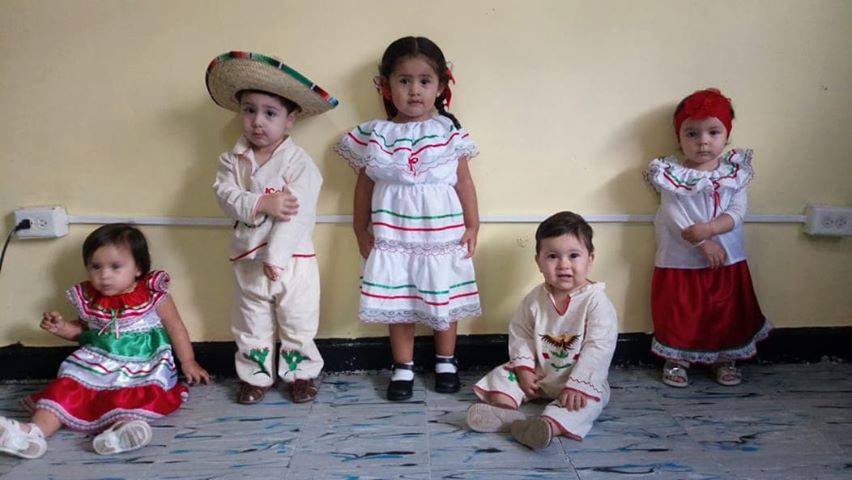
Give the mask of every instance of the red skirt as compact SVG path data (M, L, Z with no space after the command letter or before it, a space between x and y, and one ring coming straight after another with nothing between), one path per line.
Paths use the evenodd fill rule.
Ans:
M139 419L150 421L167 415L178 409L187 398L188 391L186 385L178 384L168 391L157 384L127 387L113 390L98 390L90 388L69 377L61 377L49 383L45 389L24 399L24 404L32 411L43 409L50 411L67 427L73 430L91 432L105 429L117 421L124 420Z
M756 342L765 338L772 326L761 312L753 287L746 260L716 269L707 268L699 269L655 268L653 275L651 297L652 313L655 332L652 344L652 352L664 358L696 363L711 364L720 361L745 359L756 355Z

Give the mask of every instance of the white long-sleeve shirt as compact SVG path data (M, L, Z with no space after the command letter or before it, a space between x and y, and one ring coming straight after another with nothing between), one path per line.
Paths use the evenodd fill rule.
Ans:
M318 169L308 154L288 137L273 153L268 161L259 167L256 163L253 152L245 138L241 136L232 150L220 154L218 170L213 187L222 210L236 222L230 249L230 260L255 259L282 269L293 256L314 256L312 234L316 220L316 207L323 179ZM298 198L299 212L287 222L279 221L257 212L258 203L263 196L286 189Z
M653 160L645 172L646 181L660 193L660 205L654 220L657 244L655 267L697 269L708 267L708 262L698 247L680 237L682 230L698 223L708 222L723 214L729 215L734 220L734 227L731 231L711 237L726 251L725 266L745 260L742 224L748 206L747 187L754 174L751 163L753 152L748 149L735 149L723 154L718 167L711 171L701 171L685 167L673 156Z
M576 390L598 400L609 397L608 372L617 341L618 331L617 312L605 292L605 283L591 283L572 292L567 306L556 306L544 283L533 289L523 300L509 326L509 357L512 368L526 368L542 372L544 378L540 381Z

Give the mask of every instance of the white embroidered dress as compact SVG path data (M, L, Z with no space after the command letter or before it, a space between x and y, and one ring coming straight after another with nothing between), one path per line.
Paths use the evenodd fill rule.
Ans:
M405 123L376 120L359 125L345 136L334 149L356 170L364 169L369 178L375 183L371 203L371 225L375 240L374 248L364 266L361 285L360 318L367 322L390 323L422 323L436 330L446 330L452 322L468 317L479 316L481 311L473 264L460 240L465 229L462 207L455 189L458 160L477 156L478 149L465 130L456 128L447 117L437 116L425 121Z

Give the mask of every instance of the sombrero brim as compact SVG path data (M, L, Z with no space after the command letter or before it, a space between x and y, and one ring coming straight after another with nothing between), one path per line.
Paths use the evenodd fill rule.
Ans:
M282 96L297 104L302 110L296 114L299 119L325 112L337 106L338 100L333 97L306 77L277 59L265 55L248 52L233 51L219 55L210 62L206 74L206 86L213 100L222 107L234 111L239 111L239 102L236 97L237 92L244 90L260 90Z

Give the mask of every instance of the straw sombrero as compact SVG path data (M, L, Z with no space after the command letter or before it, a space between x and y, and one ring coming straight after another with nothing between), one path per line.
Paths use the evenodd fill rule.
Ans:
M239 103L235 95L242 90L258 90L273 93L286 98L297 104L302 110L296 114L299 119L325 112L337 106L339 101L304 76L274 57L248 52L232 51L220 55L213 59L207 68L206 77L207 88L214 101L222 107L234 111L239 111Z

